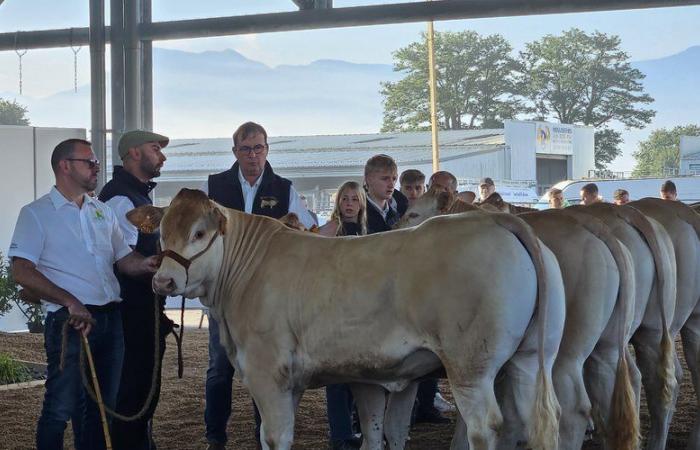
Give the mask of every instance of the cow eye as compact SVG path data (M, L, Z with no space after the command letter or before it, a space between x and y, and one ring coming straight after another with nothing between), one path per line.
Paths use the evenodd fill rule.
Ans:
M203 238L205 233L201 230L200 230L196 232L194 236L194 240L198 240Z

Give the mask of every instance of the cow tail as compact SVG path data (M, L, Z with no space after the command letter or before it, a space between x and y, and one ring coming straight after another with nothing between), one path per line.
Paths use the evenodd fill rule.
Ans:
M620 276L620 282L617 302L620 309L618 331L618 363L615 380L610 411L608 432L606 437L609 447L618 450L634 450L638 448L640 437L640 423L635 394L631 381L627 356L627 339L628 325L631 319L630 315L633 310L635 293L634 289L633 266L629 253L623 250L623 246L602 221L598 220L591 220L590 216L583 218L582 213L571 213L573 217L583 226L607 245L618 268Z
M658 373L661 383L663 408L667 408L671 406L673 396L677 383L675 372L675 348L670 335L670 331L666 314L665 305L674 304L676 294L673 289L666 289L667 283L674 283L676 280L666 280L665 263L662 256L661 246L654 229L645 215L633 207L616 209L620 212L624 211L624 214L620 214L624 220L640 232L646 241L652 253L656 270L656 278L658 305L663 329L660 344L660 363L658 369Z
M537 317L538 335L538 368L536 392L536 396L528 432L528 447L537 450L554 450L558 448L559 422L561 410L555 394L550 373L545 366L545 349L546 323L548 304L547 274L545 268L540 242L531 228L522 220L508 214L491 214L495 222L515 235L524 246L531 257L534 265L538 283Z

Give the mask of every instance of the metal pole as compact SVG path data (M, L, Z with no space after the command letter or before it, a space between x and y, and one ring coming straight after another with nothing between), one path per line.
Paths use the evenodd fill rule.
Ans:
M124 20L124 0L110 0L111 43L110 41L111 61L111 119L112 123L111 130L112 165L121 165L122 162L118 154L118 143L120 138L124 131L125 122L124 77L124 40L123 36Z
M432 166L433 172L439 171L439 158L438 135L437 110L436 76L435 69L434 42L434 30L433 21L428 21L427 41L428 47L428 65L430 104L431 134L432 152Z
M124 37L125 47L125 129L130 130L142 128L141 87L141 44L138 33L138 27L140 12L140 0L125 0L124 5L125 12L124 17L125 33Z
M90 0L89 8L90 22L90 44L91 92L91 139L94 152L99 160L105 161L106 157L106 83L105 56L105 37L104 33L105 17L104 0ZM106 171L100 171L99 185L104 185L106 178Z
M575 13L599 11L624 10L700 5L700 0L449 0L449 1L415 2L287 12L148 23L139 26L139 40L152 40L181 39L301 30L421 22L428 20L448 20L516 16ZM71 28L62 29L21 32L22 47L27 49L65 47L71 46ZM0 34L0 51L13 50L16 31ZM88 28L73 28L73 45L85 45L88 41Z
M142 62L141 66L142 80L142 93L141 97L142 103L142 128L149 130L153 130L153 73L152 50L152 41L142 41ZM151 23L152 17L152 0L142 0L142 23Z

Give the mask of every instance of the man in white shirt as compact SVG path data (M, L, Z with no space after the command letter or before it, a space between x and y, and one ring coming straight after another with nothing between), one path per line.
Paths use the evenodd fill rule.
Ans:
M260 125L250 121L240 126L233 135L233 151L236 161L231 169L211 176L202 188L211 199L228 208L278 219L290 212L295 213L306 228L310 229L315 223L290 181L275 174L267 160L269 148L266 130ZM226 426L231 413L233 368L219 339L219 330L216 318L209 316L209 366L207 371L205 416L206 434L209 449L224 449L227 441ZM256 407L255 409L256 421L256 439L259 443L260 418Z
M38 450L63 448L64 429L72 418L75 446L77 450L106 448L97 408L82 387L79 365L80 333L88 337L105 404L112 408L115 404L123 353L122 323L119 308L119 285L113 271L115 262L120 271L134 276L156 272L157 258L145 258L133 252L124 240L115 216L110 208L86 194L95 189L100 166L87 140L70 139L60 143L52 152L51 163L57 183L49 193L21 209L8 254L12 261L12 275L19 284L41 299L47 310L45 338L48 366L44 402L37 428L37 446ZM66 348L62 348L62 329L65 322L78 332L69 331ZM65 355L64 371L58 370L62 351Z

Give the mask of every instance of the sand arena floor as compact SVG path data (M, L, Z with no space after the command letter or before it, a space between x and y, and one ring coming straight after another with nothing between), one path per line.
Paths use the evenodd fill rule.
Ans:
M154 434L159 449L205 449L203 414L204 410L204 382L207 365L207 329L188 328L185 332L184 356L185 360L184 379L177 379L176 347L171 335L168 339L168 348L164 360L162 393L154 424ZM34 436L44 391L43 386L0 393L0 449L34 449ZM296 421L294 449L327 449L328 430L326 416L325 394L323 390L306 391L301 403ZM234 396L233 414L229 425L230 449L254 449L252 407L246 389L236 382ZM671 430L667 449L685 449L689 431L693 423L697 409L687 369ZM0 333L0 350L18 358L35 361L44 361L43 336L39 335ZM417 425L412 433L408 449L449 449L454 423L443 425ZM65 448L72 448L72 435L67 426ZM644 431L648 426L648 416L643 409L642 422ZM601 447L589 441L583 449L596 449ZM440 389L449 397L447 386L443 383ZM196 317L192 314L187 323L199 318L198 311Z

